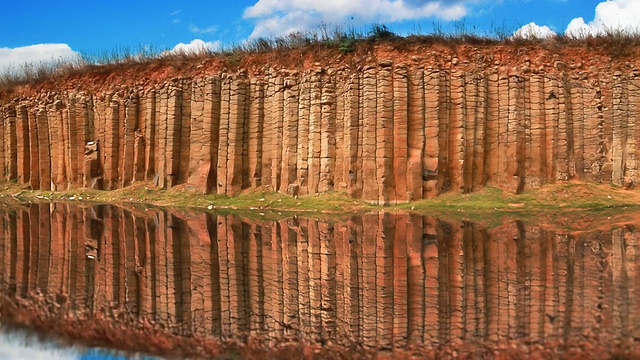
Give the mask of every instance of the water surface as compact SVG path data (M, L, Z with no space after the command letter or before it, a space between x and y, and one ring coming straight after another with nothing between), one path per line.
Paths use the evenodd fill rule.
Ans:
M372 213L339 220L322 220L302 217L267 221L258 214L247 219L240 216L153 208L124 208L101 205L34 204L0 211L0 321L65 339L53 352L74 344L172 356L213 356L221 354L259 354L285 348L291 356L360 356L421 354L427 356L462 353L512 356L636 350L640 339L640 257L634 223L609 230L574 234L559 233L515 220L490 229L470 222L445 221L429 216L383 213Z

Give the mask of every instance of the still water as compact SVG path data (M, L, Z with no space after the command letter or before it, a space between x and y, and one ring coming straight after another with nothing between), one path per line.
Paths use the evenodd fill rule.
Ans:
M565 234L548 231L541 227L514 220L489 229L470 222L443 221L430 216L373 212L332 221L301 217L268 221L259 214L243 216L151 208L123 208L105 205L40 204L0 209L0 355L7 359L18 353L45 352L47 359L149 358L145 354L173 357L208 357L231 354L239 358L266 355L294 358L358 357L457 356L518 357L524 355L550 357L578 354L637 354L640 339L640 251L633 223L604 231Z

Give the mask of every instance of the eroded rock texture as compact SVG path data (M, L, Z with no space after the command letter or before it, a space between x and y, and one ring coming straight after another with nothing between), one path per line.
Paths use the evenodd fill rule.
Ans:
M206 193L235 195L245 189L260 187L293 195L309 195L338 190L373 203L388 204L430 198L445 192L473 192L488 184L517 192L545 184L577 178L633 187L637 181L636 144L640 129L636 124L640 94L640 74L617 72L592 78L580 72L521 72L513 74L492 68L474 71L430 67L414 62L407 64L386 60L362 67L320 68L291 71L268 68L254 75L244 71L197 78L177 78L152 88L132 87L112 92L48 92L31 99L21 98L1 106L0 119L3 134L0 155L4 178L40 189L59 190L84 186L108 190L127 186L136 181L153 181L160 189L181 185Z
M69 320L117 319L119 329L147 323L177 336L200 338L241 338L241 334L251 334L274 344L291 341L365 347L372 349L400 349L415 345L435 346L452 342L493 342L524 337L530 343L546 344L555 339L571 340L595 337L603 341L639 337L640 303L637 296L640 291L638 235L633 224L613 230L575 235L553 232L515 221L490 230L469 222L445 222L430 216L378 213L355 216L344 222L299 218L270 221L246 220L236 216L201 213L173 213L160 209L134 210L101 205L79 207L62 204L38 204L0 213L0 293L23 304L41 304L42 318Z

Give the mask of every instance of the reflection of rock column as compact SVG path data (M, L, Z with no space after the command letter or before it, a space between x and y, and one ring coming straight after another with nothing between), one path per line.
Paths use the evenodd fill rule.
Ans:
M46 290L48 294L59 294L68 295L68 284L66 276L68 274L69 248L68 250L69 229L68 225L71 224L71 214L67 210L67 206L63 204L51 204L51 213L50 217L51 225L49 247L50 257L47 270L48 274L48 282Z
M426 281L423 261L422 257L423 239L423 217L416 215L409 215L407 226L407 244L406 248L407 276L407 340L409 344L421 343L423 339L424 329L424 314L426 310L425 295L425 287Z
M513 239L516 243L516 278L517 288L515 298L516 303L515 308L516 323L515 332L516 336L521 337L526 337L530 335L531 312L530 293L531 295L531 276L529 260L531 259L530 246L527 246L525 225L520 221L516 221L517 231L517 236Z
M516 276L516 242L512 239L517 238L517 229L512 222L501 227L490 230L489 245L486 257L491 260L488 264L491 268L487 282L487 303L488 333L498 337L490 340L495 340L507 338L512 332L515 327L515 303L517 291Z
M485 279L483 274L484 262L484 251L483 246L484 242L488 240L484 231L475 224L465 222L463 226L464 232L463 242L464 252L464 301L465 305L464 314L464 339L472 338L477 335L484 334L486 329L486 318L484 309L485 303L485 297L483 292Z
M635 323L630 323L629 294L631 288L629 278L627 249L631 248L629 245L632 236L627 229L617 229L612 232L612 246L611 259L612 281L612 292L613 304L612 311L614 328L622 330L622 336L629 336L629 325Z
M319 229L320 241L321 279L321 293L322 339L334 339L336 336L336 309L338 305L336 302L336 261L335 252L334 229L333 225L325 222L320 222L318 226Z
M320 340L322 329L322 265L321 244L320 233L317 221L310 220L308 224L308 255L309 257L308 264L310 272L309 279L310 320L310 335L312 340L316 341Z
M311 315L311 306L310 297L312 272L309 266L311 258L309 252L309 238L311 235L309 233L313 220L306 220L300 220L299 226L296 227L296 235L298 243L296 248L297 252L296 256L298 273L297 275L298 291L297 290L298 297L297 301L299 310L299 323L301 334L308 334L313 333ZM308 341L313 339L304 339Z
M444 326L440 318L439 305L440 289L439 276L440 262L445 263L446 258L439 259L439 242L444 239L438 235L437 220L432 217L425 217L423 220L424 227L423 229L421 254L422 258L422 270L425 278L423 295L424 299L424 317L422 321L424 328L423 340L428 343L436 343L440 341L439 333L439 329Z
M141 216L134 216L134 267L135 274L137 277L137 290L134 294L136 301L137 314L141 317L146 318L151 318L151 280L150 265L151 261L150 246L150 240L147 229L148 225L147 223L148 219Z
M222 216L218 216L217 238L218 244L220 291L220 297L221 317L222 333L227 334L232 332L233 321L231 311L231 283L235 280L231 278L234 264L229 257L234 255L232 250L230 253L229 238L229 234L231 226L228 222L228 217ZM230 240L233 244L233 235Z
M10 264L11 248L10 248L12 241L5 241L0 244L0 265L0 289L5 290L6 292L7 286L10 282L11 271ZM13 240L13 238L9 237L9 230L7 227L10 218L10 214L0 214L0 238Z
M628 287L625 296L622 300L628 307L625 311L627 315L627 328L623 334L626 337L632 337L637 338L640 334L640 327L636 326L640 323L640 304L637 300L640 293L640 281L638 268L640 265L640 253L638 247L638 235L634 226L629 226L625 228L625 240L624 244L626 273Z
M37 206L29 207L29 233L28 246L29 260L24 264L28 267L25 270L25 281L26 279L25 293L32 291L37 287L38 256L39 252L38 251L40 223L39 210Z
M525 263L526 268L530 270L530 274L529 311L530 315L527 318L527 333L530 338L540 340L544 338L544 325L546 321L544 302L545 286L544 279L546 272L546 265L544 261L545 249L546 245L540 229L536 227L526 227L526 237L528 246L527 250L530 255L529 259Z
M357 337L353 332L353 317L351 312L351 308L353 299L352 282L352 277L350 239L352 228L345 223L336 226L334 234L334 253L332 257L336 267L335 274L336 292L335 290L336 302L336 306L334 310L335 319L339 321L336 325L336 334L334 334L340 344L341 340L347 343L353 342Z
M569 301L568 292L572 284L566 282L571 279L568 275L569 265L571 260L570 251L570 236L566 234L556 234L554 257L554 267L555 313L557 318L553 323L553 331L555 335L561 335L564 331L564 325L570 320L571 312L571 308L566 306Z
M124 289L121 292L120 306L137 310L138 306L140 279L137 272L137 262L136 260L138 256L137 247L136 230L135 217L133 213L129 211L124 211L122 215L121 236L121 262L123 285Z
M459 225L453 225L439 221L436 226L438 239L438 253L439 267L438 271L439 293L439 335L440 341L444 342L449 340L462 338L463 332L463 312L462 275L463 277L462 248L463 233L460 229Z
M298 272L299 274L297 255L297 235L294 228L297 226L295 218L290 220L283 220L277 223L280 230L282 245L282 259L283 263L282 282L282 287L284 295L282 306L284 313L284 319L286 327L285 338L299 336L295 333L300 327L300 323L298 301L299 293ZM285 171L286 165L283 169Z
M218 336L222 335L221 285L219 254L218 229L218 216L207 214L207 229L210 241L210 254L209 252L210 264L209 268L210 276L205 282L210 282L211 286L210 292L204 294L204 296L210 298L211 306L211 327L206 330L211 331L214 335Z
M379 213L376 236L375 262L376 266L376 284L377 310L376 314L377 322L377 343L379 347L387 349L392 348L393 336L393 294L394 288L393 255L394 223L389 213Z
M408 319L408 302L409 296L408 285L408 260L407 255L408 251L407 247L411 243L412 237L411 224L409 215L399 214L391 217L391 221L393 221L392 228L395 228L395 233L392 239L386 239L388 242L392 240L393 252L393 256L391 261L393 268L391 272L393 279L393 294L392 298L393 302L392 307L393 331L392 346L395 348L403 348L407 345Z
M192 267L192 259L197 248L195 247L187 229L184 221L176 216L172 215L170 227L167 236L172 238L174 261L174 280L176 324L190 333L194 333L198 330L196 322L201 320L201 317L195 317L193 305L194 289L194 280L197 275ZM189 222L194 221L189 218Z
M283 327L284 315L280 306L283 302L281 289L282 263L282 253L280 243L280 228L275 224L269 224L261 227L263 263L264 291L264 310L266 315L265 322L265 326L268 331L267 335L272 339L280 339L283 335ZM220 277L222 280L222 272Z
M16 227L17 225L16 236L16 254L17 258L16 265L16 294L24 295L28 292L29 269L31 249L30 248L30 232L31 228L30 219L30 211L26 210L19 210L17 213Z
M361 273L362 308L362 344L368 347L374 347L378 346L376 335L376 329L378 328L377 317L377 306L378 296L377 292L376 261L377 231L378 225L378 214L365 214L363 218L362 249L361 262L359 266Z
M264 319L265 315L264 310L264 283L263 278L261 228L259 224L250 224L247 242L247 265L248 273L247 290L248 296L247 301L249 305L249 322L247 325L251 332L264 331Z

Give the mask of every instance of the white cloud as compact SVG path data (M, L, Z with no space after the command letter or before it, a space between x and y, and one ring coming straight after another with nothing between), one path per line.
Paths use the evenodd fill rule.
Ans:
M569 24L566 30L565 34L569 36L580 37L590 35L597 35L604 34L608 31L621 31L625 33L631 33L635 34L640 33L640 0L610 0L601 2L596 6L594 19L586 24L583 18L575 18Z
M13 48L0 48L0 71L12 68L16 69L26 63L31 63L35 64L56 61L72 59L80 55L76 52L75 52L66 44L38 44L28 46Z
M557 35L556 33L547 26L542 26L538 25L534 22L532 22L523 26L514 32L513 36L517 38L530 39L545 39L553 37Z
M177 44L173 49L165 52L166 54L177 53L197 53L204 50L214 51L218 51L221 47L221 41L207 42L200 39L193 39L189 44L181 43Z
M201 28L193 24L189 24L189 29L192 33L199 34L208 34L217 32L220 26L214 25L204 28Z
M253 5L244 10L244 18L254 20L256 24L250 38L286 35L290 32L311 29L323 23L328 24L334 24L363 25L375 22L389 23L399 21L435 17L447 20L459 19L467 14L466 3L478 2L475 0L330 0L259 0Z

